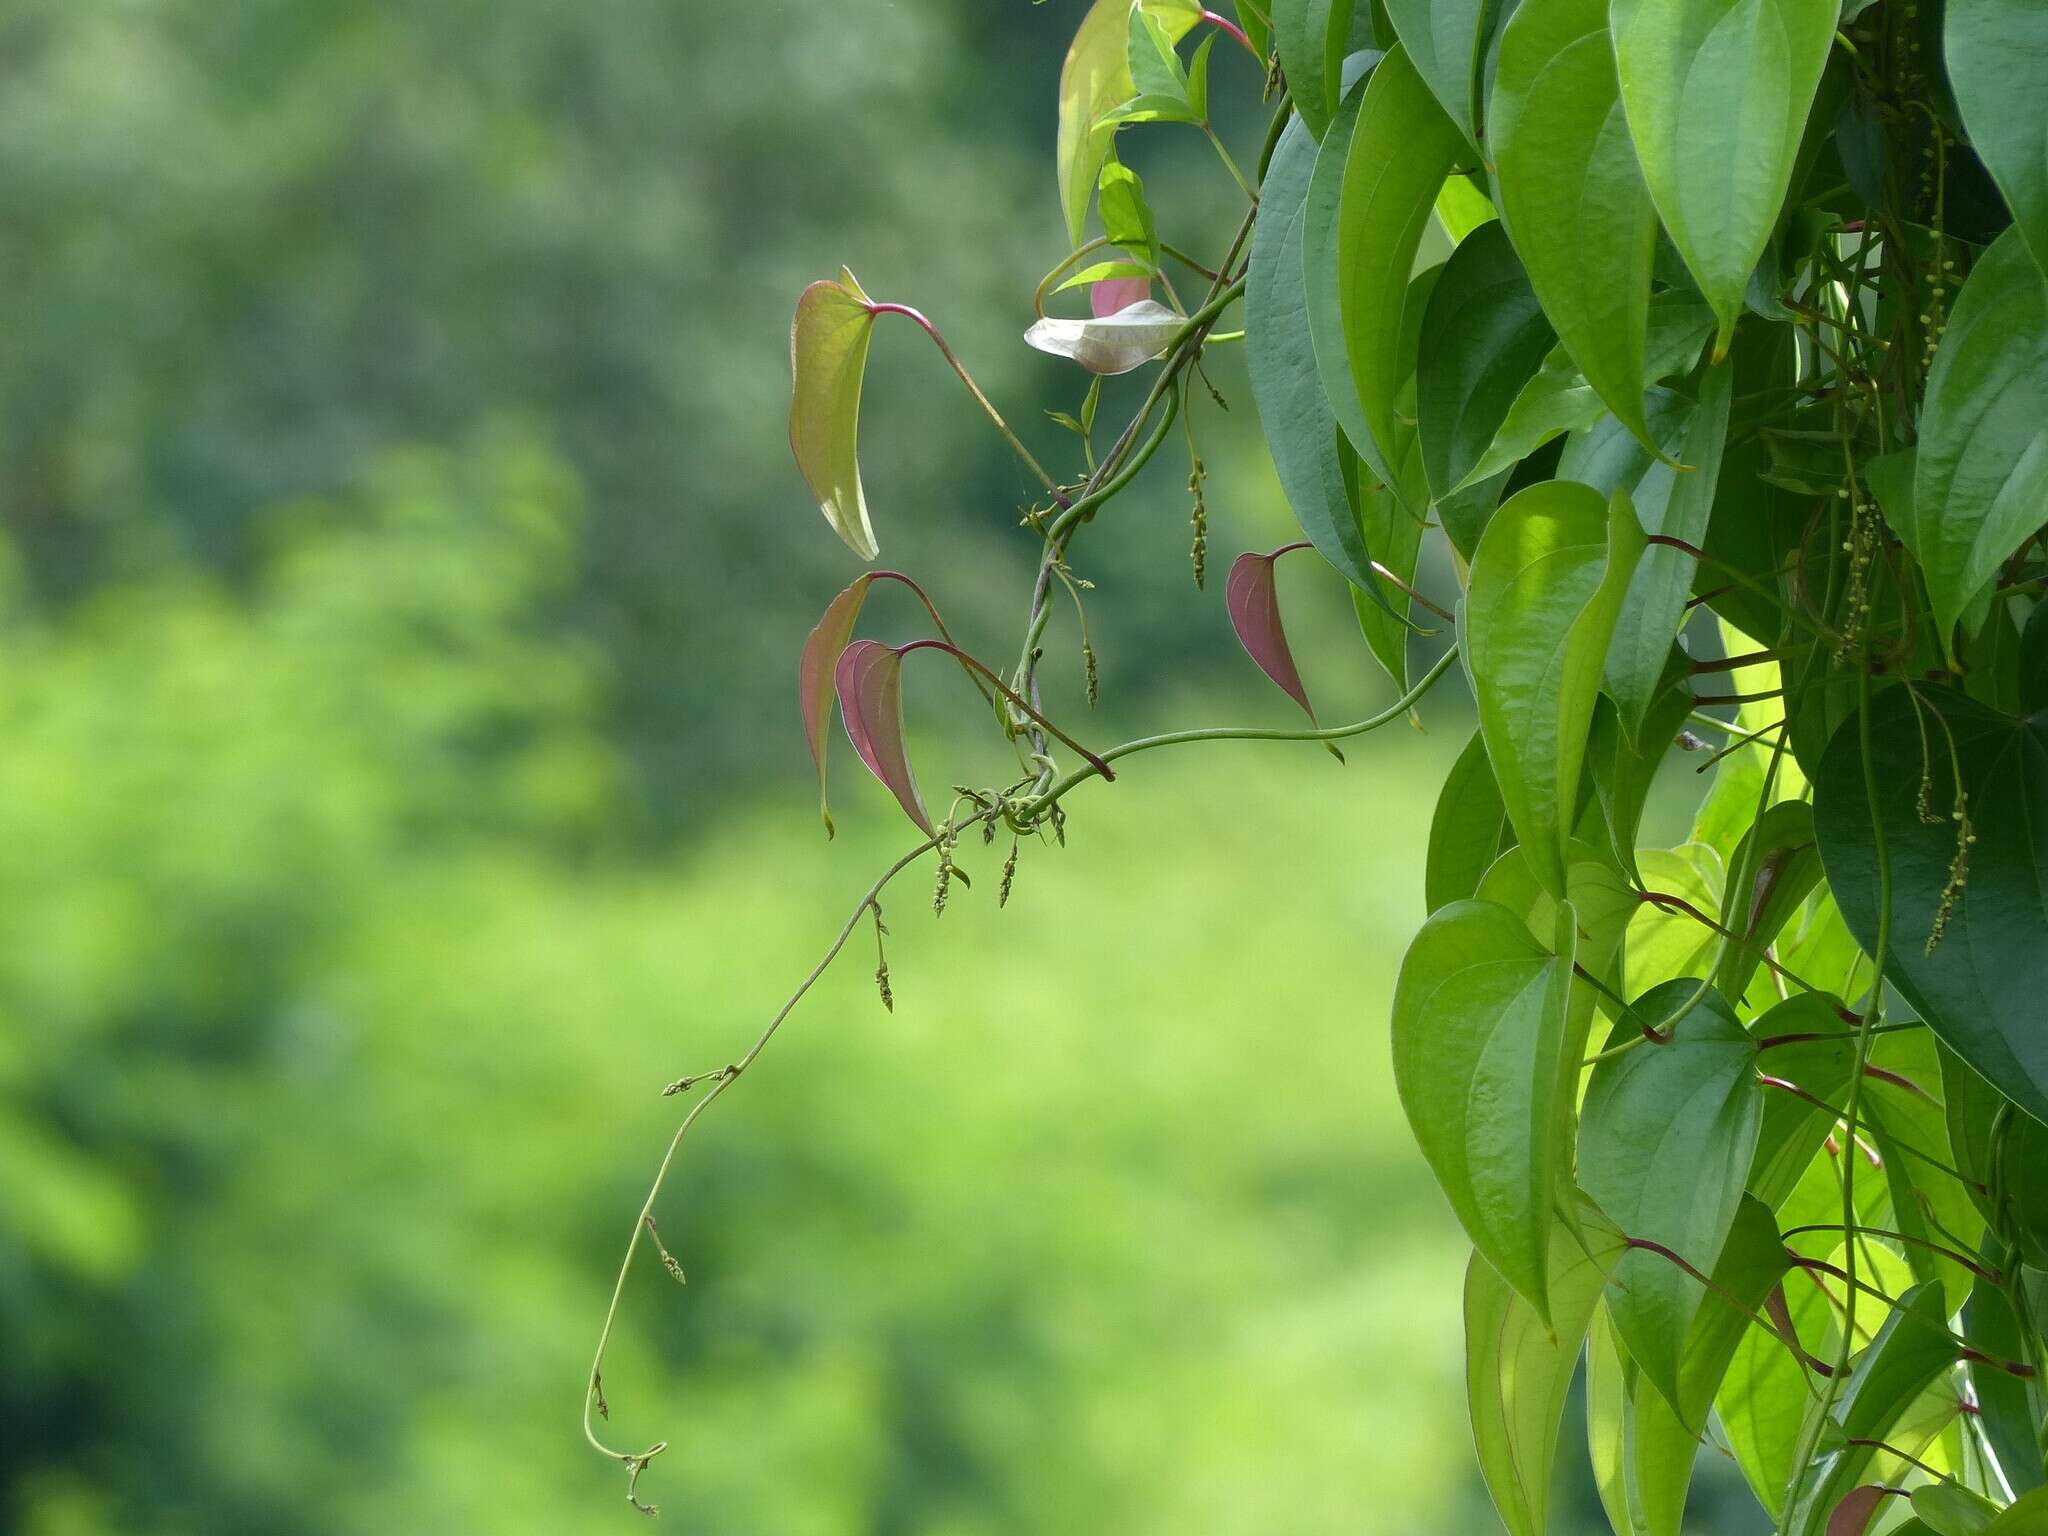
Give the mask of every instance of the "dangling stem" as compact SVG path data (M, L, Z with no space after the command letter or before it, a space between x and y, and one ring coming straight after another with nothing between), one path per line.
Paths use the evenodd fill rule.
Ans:
M869 306L873 315L894 314L910 319L926 332L969 392L1013 451L1049 493L1058 498L1062 495L1060 484L1050 475L1011 429L992 402L980 388L933 322L920 311L910 306L895 303L875 302Z

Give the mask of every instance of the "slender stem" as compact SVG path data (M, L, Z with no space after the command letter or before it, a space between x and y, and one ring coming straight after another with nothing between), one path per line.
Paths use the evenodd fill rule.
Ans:
M1457 658L1455 645L1434 663L1424 676L1400 698L1379 713L1349 725L1324 729L1298 730L1249 727L1229 727L1186 730L1137 739L1107 750L1101 755L1105 763L1146 750L1198 742L1225 740L1258 740L1328 742L1362 734L1405 716L1408 710L1433 687ZM1074 769L1039 796L1017 809L1018 820L1026 822L1044 813L1077 784L1099 775L1095 766Z
M947 641L927 638L912 641L896 648L897 656L902 657L921 649L937 649L949 654L988 680L1014 707L1018 708L1069 748L1087 759L1094 771L1107 781L1113 781L1115 776L1105 759L1097 756L1068 735L1001 681L991 669L968 653Z
M1926 1238L1897 1231L1859 1224L1854 1231L1925 1248L1969 1270L1978 1277L1995 1286L2003 1286L2004 1278L2000 1273L1979 1263L1969 1255ZM1783 1230L1781 1236L1787 1238L1811 1232L1834 1232L1844 1230L1838 1223L1810 1223Z
M1263 69L1265 61L1238 25L1232 21L1213 11L1204 9L1201 13L1200 21L1217 28L1233 37Z
M1256 205L1259 199L1259 193L1246 178L1220 138L1209 124L1205 122L1200 126L1228 172L1241 190Z
M927 334L1012 450L1048 491L1056 497L1062 493L1060 485L1031 453L1003 418L993 403L980 388L933 322L912 306L876 301L869 306L873 315L896 314L912 320Z

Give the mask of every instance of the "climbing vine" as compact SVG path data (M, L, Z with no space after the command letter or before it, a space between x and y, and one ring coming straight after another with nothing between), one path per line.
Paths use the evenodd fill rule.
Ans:
M1073 40L1059 87L1056 170L1071 253L1038 285L1028 342L1080 369L1069 464L1034 458L928 318L841 275L803 293L792 330L791 447L826 522L864 562L880 552L856 456L861 384L873 327L892 316L921 328L1041 489L1021 524L1039 553L1013 662L963 648L931 599L944 574L868 569L832 600L799 651L799 709L824 799L832 718L922 839L866 887L825 953L741 1056L668 1086L693 1098L636 1222L603 1337L643 1240L681 1277L654 1224L662 1177L697 1119L741 1078L849 939L871 931L881 1005L893 1005L881 898L894 879L930 859L936 913L962 884L960 839L1007 840L997 902L1034 846L1065 841L1069 798L1132 754L1227 739L1338 745L1412 713L1456 670L1477 702L1477 729L1444 780L1430 830L1420 919L1392 1003L1392 1073L1418 1145L1474 1247L1465 1278L1466 1380L1477 1461L1514 1536L1542 1532L1567 1389L1583 1367L1593 1473L1617 1536L1676 1536L1700 1452L1731 1456L1783 1536L2048 1531L2048 1347L2048 506L2048 6L2002 0L1240 0L1229 18L1190 0L1094 0ZM1224 326L1241 333L1263 435L1303 541L1235 557L1221 599L1245 651L1307 723L1180 730L1092 750L1043 712L1040 666L1067 649L1099 688L1074 547L1180 429L1186 437L1193 587L1207 587L1211 527L1190 410ZM1362 721L1322 725L1283 626L1275 566L1292 556L1350 590L1363 643L1399 698ZM946 666L964 673L1017 762L1007 783L958 786L934 816L904 745L905 684ZM1199 132L1244 198L1235 230L1173 235L1117 149L1126 132ZM1251 54L1272 116L1257 158L1235 159L1210 121L1210 62L1218 46ZM1638 833L1653 779L1675 757L1714 774L1683 844L1646 847ZM854 634L879 581L903 585L930 629L896 645ZM601 1340L586 1399L585 1432L638 1481L656 1454L606 1445ZM1098 421L1102 376L1151 369L1139 409L1114 432Z

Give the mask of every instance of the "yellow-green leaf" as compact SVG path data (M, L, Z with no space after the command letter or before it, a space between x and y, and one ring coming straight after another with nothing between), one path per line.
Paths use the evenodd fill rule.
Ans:
M792 391L790 437L793 454L827 522L862 559L873 560L878 552L865 501L857 457L858 418L864 369L875 318L873 305L849 271L843 268L839 279L814 282L801 294L791 330Z

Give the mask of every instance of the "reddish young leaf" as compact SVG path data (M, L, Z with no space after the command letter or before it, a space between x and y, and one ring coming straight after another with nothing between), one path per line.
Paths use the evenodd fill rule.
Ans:
M806 738L818 772L821 816L829 839L836 832L827 801L826 759L828 726L837 664L847 644L874 574L863 573L834 598L805 640L799 662L799 703Z
M1301 707L1313 724L1317 721L1289 648L1278 605L1274 569L1278 556L1298 544L1270 554L1244 553L1232 564L1226 583L1226 603L1231 623L1243 648L1266 675Z
M845 646L835 666L836 691L849 740L868 768L894 795L915 824L929 836L936 835L914 780L905 748L901 704L901 657L897 650L876 640L862 639Z
M1878 1485L1863 1485L1854 1489L1843 1498L1830 1515L1826 1529L1826 1536L1863 1536L1884 1499L1891 1491Z
M1089 289L1092 312L1098 318L1109 316L1151 297L1151 280L1146 277L1108 279L1094 282Z

